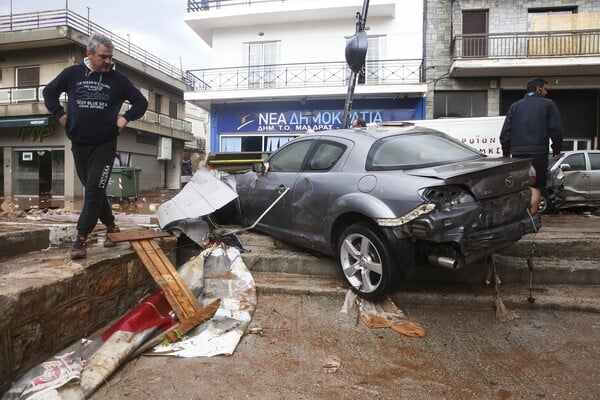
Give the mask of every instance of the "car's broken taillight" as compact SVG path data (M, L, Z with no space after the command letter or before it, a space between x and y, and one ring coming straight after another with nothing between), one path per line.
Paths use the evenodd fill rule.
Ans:
M438 187L433 187L422 189L421 194L422 197L429 202L436 204L440 209L451 208L456 205L470 203L474 202L474 197L465 190L459 186L442 186Z

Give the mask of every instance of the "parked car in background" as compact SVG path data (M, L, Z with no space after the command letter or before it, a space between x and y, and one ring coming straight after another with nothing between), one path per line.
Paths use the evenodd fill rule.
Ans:
M441 132L424 127L379 125L367 128L329 131L302 136L281 147L265 161L253 165L253 171L235 176L242 222L246 225L252 224L274 203L273 207L256 225L255 229L288 242L337 258L346 280L354 292L367 299L376 300L384 296L399 279L420 260L457 270L508 245L540 227L539 214L529 215L530 189L533 173L529 160L486 157L472 148Z
M557 161L550 154L549 159L548 182L547 192L541 202L540 211L555 211L561 208L584 206L600 206L600 150L576 150L564 152Z

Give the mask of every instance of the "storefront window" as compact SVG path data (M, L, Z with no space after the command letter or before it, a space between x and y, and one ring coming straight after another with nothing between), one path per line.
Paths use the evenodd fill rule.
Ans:
M283 145L299 135L276 136L278 135L237 135L233 136L221 135L220 150L222 152L249 152L254 151L263 152L261 151L271 152L276 150Z
M13 186L13 193L16 195L33 195L37 196L39 192L39 156L37 155L37 151L31 150L15 151L16 168L13 177L14 181Z
M13 176L13 193L17 196L44 197L49 197L64 196L64 150L55 150L47 149L32 149L16 150L13 154L15 162L15 170Z

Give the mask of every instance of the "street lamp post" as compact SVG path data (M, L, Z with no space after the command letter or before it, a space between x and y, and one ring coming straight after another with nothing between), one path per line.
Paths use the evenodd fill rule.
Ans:
M369 0L364 0L362 12L357 14L356 31L355 35L350 39L346 48L346 60L351 70L347 93L346 97L342 122L342 128L347 128L349 124L349 120L351 111L356 82L358 75L364 66L368 42L365 31L368 10L369 4Z

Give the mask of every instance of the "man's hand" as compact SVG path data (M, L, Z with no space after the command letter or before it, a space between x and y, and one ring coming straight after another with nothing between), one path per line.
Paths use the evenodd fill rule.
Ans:
M557 160L561 157L561 155L559 152L558 154L554 154L553 157L556 161Z
M63 114L58 120L59 124L62 128L66 128L67 120L67 114Z
M128 122L128 120L122 116L119 116L117 120L117 125L119 134L121 133L127 124Z

